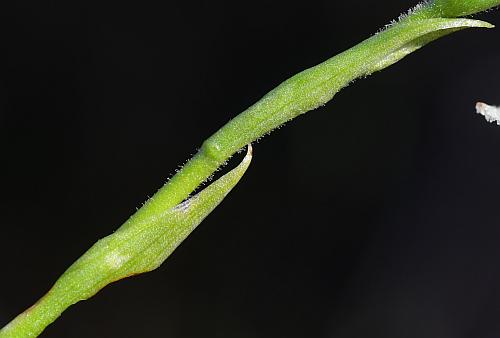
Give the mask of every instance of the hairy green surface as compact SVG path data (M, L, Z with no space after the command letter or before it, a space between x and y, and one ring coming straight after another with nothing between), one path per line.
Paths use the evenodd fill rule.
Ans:
M237 183L249 165L251 149L240 165L193 197L182 203L198 186L208 178L236 152L243 147L297 116L325 104L341 89L357 78L366 76L389 66L434 40L462 29L475 27L492 28L487 22L454 17L469 15L499 5L500 0L438 0L419 5L384 30L350 49L316 66L303 71L285 81L223 127L204 142L198 152L191 160L115 233L98 241L62 275L49 292L33 306L17 317L0 331L0 337L36 337L68 307L77 302L91 297L106 285L123 278L152 270L158 267L170 254L219 203Z

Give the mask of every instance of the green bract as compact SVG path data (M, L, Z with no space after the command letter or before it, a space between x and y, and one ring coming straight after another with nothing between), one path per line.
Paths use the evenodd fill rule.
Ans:
M47 294L35 305L21 314L0 331L0 337L30 337L39 335L44 328L58 317L69 306L79 301L87 299L95 294L106 285L124 278L156 269L196 227L224 198L238 182L250 164L252 151L249 145L246 156L238 166L203 190L199 193L173 208L165 210L161 213L144 218L126 227L122 227L112 234L98 241L63 274Z
M435 0L418 6L386 29L348 50L316 66L303 71L285 81L223 127L204 142L196 155L140 209L113 234L100 240L92 247L63 274L48 293L32 307L21 314L0 331L0 337L35 337L68 307L81 300L91 297L106 285L123 278L156 269L168 256L221 201L237 183L248 167L251 149L240 165L210 185L198 194L184 201L194 190L241 148L297 116L325 104L341 89L357 78L366 76L389 66L434 40L456 31L473 27L492 28L487 22L454 17L472 14L499 5L500 0Z

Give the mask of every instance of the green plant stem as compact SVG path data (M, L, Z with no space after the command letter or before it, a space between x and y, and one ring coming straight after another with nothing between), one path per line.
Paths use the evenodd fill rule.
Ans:
M316 66L299 73L284 82L220 129L205 141L195 156L141 209L129 220L132 221L146 213L154 213L166 207L172 207L184 199L237 151L246 144L250 143L299 115L325 104L340 90L354 80L385 68L428 43L442 36L465 28L476 27L490 28L494 26L481 21L464 19L423 18L417 21L402 22L374 36L354 47Z
M426 18L437 17L452 18L470 15L487 10L500 5L499 0L438 0L427 3L427 5L423 7L421 12L419 15Z
M181 204L201 183L205 181L238 150L299 115L325 104L341 89L357 78L369 75L389 66L437 38L465 28L476 27L488 28L493 26L485 22L467 19L455 19L454 17L472 14L500 4L500 0L437 0L417 7L398 22L354 47L314 67L305 70L285 81L223 127L204 142L195 156L168 182L113 234L97 242L59 278L52 289L34 305L16 318L0 331L0 338L13 337L35 337L59 316L66 308L79 301L89 298L111 282L136 274L152 270L159 266L190 232L217 206L243 175L249 164L249 153L239 166L185 202Z

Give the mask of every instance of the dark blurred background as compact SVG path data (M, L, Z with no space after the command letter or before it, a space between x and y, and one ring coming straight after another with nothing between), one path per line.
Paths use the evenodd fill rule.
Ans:
M295 120L255 145L253 165L231 194L157 271L108 286L94 298L71 307L42 337L206 337L461 338L500 337L500 129L475 113L474 104L478 100L500 105L500 30L464 31L440 40L381 73L359 81L342 91L328 105ZM0 327L29 306L50 288L58 276L98 239L112 232L183 163L210 134L288 77L356 44L416 3L412 1L264 1L220 2L91 2L57 1L17 2L0 5L3 62L0 67L1 230ZM499 10L478 17L500 25Z

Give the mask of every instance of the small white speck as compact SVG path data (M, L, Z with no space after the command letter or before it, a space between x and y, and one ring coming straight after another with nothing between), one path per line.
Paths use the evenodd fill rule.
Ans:
M114 269L118 269L130 258L127 256L121 255L117 252L113 252L108 255L105 258L107 265Z
M496 122L499 126L500 124L500 107L491 106L487 104L480 102L479 101L476 105L476 109L477 113L483 115L489 123L490 122Z

